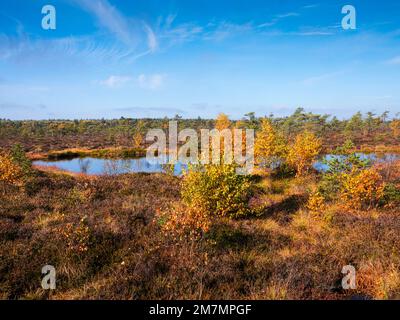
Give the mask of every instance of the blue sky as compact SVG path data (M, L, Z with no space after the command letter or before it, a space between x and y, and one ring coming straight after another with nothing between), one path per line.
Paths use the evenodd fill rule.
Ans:
M223 111L233 118L239 118L251 110L260 116L271 114L287 116L300 106L309 111L347 117L359 110L379 113L389 109L393 115L400 111L400 1L276 0L201 0L157 0L3 0L0 5L0 118L16 119L154 117L173 116L178 113L184 117L214 117ZM342 7L347 4L354 5L357 13L357 30L345 30L341 27ZM56 8L57 30L45 30L41 28L42 6L50 4Z

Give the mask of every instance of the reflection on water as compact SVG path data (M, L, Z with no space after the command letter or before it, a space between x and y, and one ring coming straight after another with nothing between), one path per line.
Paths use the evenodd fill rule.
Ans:
M54 166L64 170L76 173L81 173L95 175L111 175L127 173L136 173L140 172L149 173L165 172L163 164L166 160L166 156L161 156L148 159L144 157L143 158L129 159L113 159L83 158L79 158L57 161L34 161L34 165L47 166ZM400 155L392 154L384 154L380 155L374 154L359 154L362 159L369 159L374 162L388 162L400 159ZM322 161L322 159L314 164L314 168L320 171L325 171L328 169L328 165ZM174 167L174 174L178 175L182 174L182 170L188 166L178 162ZM325 155L325 159L330 160L336 157L341 157L334 155Z
M92 162L88 159L83 159L79 158L79 164L80 172L86 174L88 173L90 166L90 162Z
M394 161L400 159L400 155L398 154L371 154L357 153L361 160L369 160L373 163L379 162L383 162L385 163ZM329 165L324 161L330 161L335 159L339 159L340 160L345 158L347 156L337 155L333 155L329 154L324 156L321 160L317 161L313 166L316 170L321 171L326 171L329 169Z
M86 157L88 158L79 158L56 161L34 161L32 164L42 166L49 166L56 167L60 169L76 173L81 173L93 175L113 175L127 173L136 173L140 172L149 173L165 172L163 165L166 157L161 157L146 159L148 158L122 159L103 159ZM182 169L186 168L186 165L179 163L174 168L174 174L179 175L182 173Z

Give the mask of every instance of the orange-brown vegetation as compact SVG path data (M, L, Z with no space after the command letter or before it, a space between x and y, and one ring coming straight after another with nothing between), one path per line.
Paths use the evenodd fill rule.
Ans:
M347 209L346 201L328 202L315 191L320 177L314 174L299 178L281 178L268 175L253 176L250 180L253 185L251 199L241 198L242 203L248 202L248 214L237 219L223 208L237 207L236 201L217 202L203 181L217 183L222 190L227 177L234 178L230 170L181 178L163 174L130 174L118 176L87 177L37 171L34 179L26 189L9 188L0 198L0 288L4 299L28 298L75 299L335 299L346 299L355 296L380 299L399 298L399 281L400 255L395 248L400 246L400 214L397 206L375 203L372 207L368 199L370 187L374 190L381 187L381 182L398 185L400 181L399 161L369 169L361 169L348 186L360 187L361 181L368 181L367 187L350 199L363 205L363 209ZM44 264L53 264L57 271L57 289L50 295L40 287L41 276L40 271ZM342 266L352 264L357 270L357 290L343 290L340 286ZM200 197L195 185L205 191L202 200L184 201L189 194ZM388 202L399 201L398 193L380 200ZM202 202L208 205L196 206Z
M341 192L341 196L346 206L350 208L361 209L370 208L377 205L384 195L384 190L385 186L382 177L376 169L371 168L359 171L357 170L353 170L348 174L343 174L341 178L343 183Z
M296 136L295 141L289 148L287 159L288 164L296 169L296 176L302 176L308 173L317 157L320 153L322 148L322 143L320 139L315 136L312 132L306 131Z
M20 167L14 162L10 153L6 152L1 152L0 155L0 183L4 185L11 184L11 185L18 184L21 182L22 175L22 171Z
M0 196L0 298L5 299L350 299L356 296L368 299L400 299L400 211L400 160L372 164L365 162L354 153L366 141L375 147L383 143L373 133L388 134L388 123L375 121L376 127L366 126L359 131L360 115L347 122L334 122L333 128L311 124L321 123L322 119L299 110L288 120L270 122L263 119L257 142L259 155L268 159L275 156L281 161L274 166L257 168L249 177L236 174L235 166L223 164L191 169L180 178L171 174L133 174L97 176L73 175L58 171L32 168L20 148L3 150L0 156L0 176L4 191ZM341 132L334 130L339 124L348 136L354 133L354 144L349 142L336 150L347 156L331 162L329 171L318 172L311 166L322 149L333 150L344 142ZM47 264L54 265L57 273L57 289L49 293L41 288L41 268ZM341 287L342 267L350 264L356 268L356 290L345 290ZM86 132L94 123L89 121L54 127L52 133L56 138L61 132ZM123 119L117 122L121 128L110 141L132 141L132 135L128 136L130 122ZM239 126L257 128L257 120L251 113ZM220 116L218 127L232 127L228 118ZM311 119L306 129L300 124L303 118ZM2 124L13 133L13 125L6 121ZM111 124L103 123L109 134L113 133ZM285 152L277 151L276 145L285 145ZM395 147L397 141L392 135L389 139ZM29 135L27 124L23 124L25 134ZM285 166L294 167L296 174ZM323 133L330 132L328 140Z

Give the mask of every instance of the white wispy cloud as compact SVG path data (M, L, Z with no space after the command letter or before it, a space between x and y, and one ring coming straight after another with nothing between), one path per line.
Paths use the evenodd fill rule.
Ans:
M280 29L264 31L263 30L262 34L272 36L299 36L303 37L316 36L331 36L337 34L339 31L334 27L336 26L329 26L325 27L301 27L296 30L288 30L290 31L284 30L278 30Z
M219 23L215 29L210 31L205 34L203 38L206 40L215 40L220 41L225 39L231 36L235 36L244 34L253 30L253 23L249 22L241 24L232 23L230 22L224 21L220 23Z
M100 36L91 36L69 37L49 39L32 39L27 36L22 37L18 36L13 37L4 35L0 35L0 60L11 60L20 63L30 63L39 64L42 62L46 64L57 59L61 59L67 62L69 58L73 61L78 60L81 62L94 63L104 61L109 63L118 62L122 60L134 60L142 56L150 53L150 51L141 51L134 48L129 48L114 43L110 43L105 39Z
M147 43L147 50L141 53L140 56L143 56L155 52L158 46L157 36L150 25L146 22L142 20L129 17L127 17L123 14L115 7L108 2L108 0L72 0L75 2L82 8L94 15L100 26L112 34L121 42L130 49L141 46L145 43Z
M126 18L113 6L106 0L73 0L77 3L83 8L95 16L100 25L108 30L112 33L121 41L127 45L132 45L136 43L136 40L132 31L133 28L129 24Z
M201 37L202 33L203 35L204 28L193 23L185 23L173 27L170 23L166 23L164 27L160 31L160 38L168 41L172 44L185 42L192 41Z
M295 32L291 33L294 35L303 36L326 36L333 35L336 33L327 31L313 30L315 31L303 31Z
M150 51L153 52L157 50L158 44L156 36L154 32L151 27L147 24L144 24L144 28L146 32L147 36L147 43Z
M288 13L279 14L275 15L271 20L258 25L257 27L260 28L269 27L275 25L282 20L286 18L295 17L301 16L300 15L300 14L296 12L286 12Z
M276 16L278 19L281 19L289 17L293 17L300 16L300 14L296 12L287 12L289 13L279 14Z
M100 81L100 84L110 88L115 88L120 87L132 81L132 77L127 76L123 76L111 75L111 76L106 79L107 80Z
M9 17L11 23L15 23L16 34L0 34L0 59L5 60L12 60L19 63L34 62L35 64L51 60L55 57L61 59L76 58L82 61L92 62L96 62L100 60L105 60L111 63L124 59L128 61L132 61L154 52L157 47L157 38L151 27L142 20L127 17L123 14L106 0L67 0L71 3L88 12L93 15L98 25L102 32L95 33L85 36L75 36L56 38L41 38L35 37L24 31L24 27L19 20Z
M276 36L283 35L306 36L324 36L334 34L331 30L324 29L312 30L271 30L267 29L282 20L300 16L301 9L275 15L272 20L260 24L250 21L239 23L231 21L217 21L213 20L201 25L192 21L178 23L177 14L172 12L164 18L160 16L157 22L153 24L147 21L126 15L107 0L68 0L89 13L94 17L101 32L96 33L86 36L80 36L57 38L35 38L23 32L23 26L16 22L17 35L12 36L0 34L0 59L12 59L18 63L28 61L36 64L41 61L45 62L57 58L66 61L71 57L70 63L74 63L75 59L88 63L105 62L111 63L124 61L128 63L176 44L193 41L222 41L232 37L254 34L265 35L269 34Z
M253 22L249 21L244 23L237 23L229 21L211 21L205 24L201 25L194 22L186 22L178 24L175 24L176 14L170 15L165 18L159 16L157 29L159 38L167 42L167 46L179 43L188 42L198 40L198 41L211 40L220 41L230 37L236 36L255 31L257 30Z
M302 7L305 9L311 9L321 6L318 4L309 4L311 5L306 5Z
M211 21L203 25L199 25L193 22L187 22L179 24L175 24L176 15L170 15L165 18L159 16L156 31L157 29L158 37L166 47L178 43L193 41L222 41L235 36L242 36L248 34L253 34L279 36L287 35L296 36L326 36L335 34L338 31L330 27L321 27L317 28L311 27L302 27L290 31L277 29L271 30L266 30L267 27L272 27L280 21L292 17L300 16L300 13L294 12L289 12L280 14L274 16L272 20L257 25L254 21L249 21L242 23L237 23L229 21Z
M177 14L169 14L165 20L165 25L167 28L171 27L172 24L175 20L177 16Z

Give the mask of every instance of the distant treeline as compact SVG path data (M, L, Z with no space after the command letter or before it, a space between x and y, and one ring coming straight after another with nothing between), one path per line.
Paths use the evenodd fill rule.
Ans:
M179 129L192 128L196 130L213 128L216 120L199 118L193 119L183 119L178 115L173 118L152 119L148 118L144 119L123 118L110 120L103 119L99 120L33 120L17 121L0 119L0 147L9 147L16 143L22 144L27 151L44 151L75 147L96 148L122 146L128 147L132 145L134 137L145 136L147 130L154 128L168 129L169 120L177 120ZM302 108L298 108L292 115L285 117L268 116L276 128L284 134L289 140L301 131L308 130L312 131L322 138L326 147L335 147L350 139L357 145L367 145L374 146L382 144L387 145L398 145L400 134L400 120L396 119L387 111L381 114L376 114L369 112L363 114L359 111L349 119L340 120L336 117L327 114L321 115L307 112ZM260 118L255 116L255 113L251 112L244 115L241 120L231 120L231 127L247 128L258 129L260 125Z

